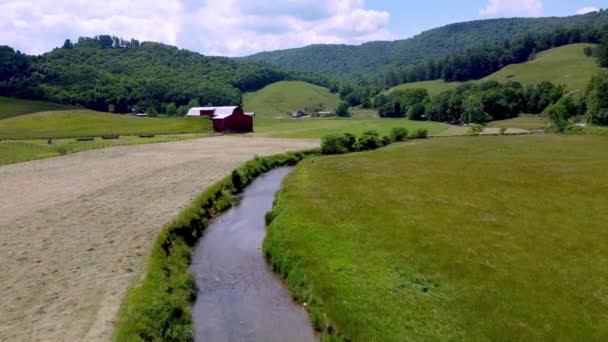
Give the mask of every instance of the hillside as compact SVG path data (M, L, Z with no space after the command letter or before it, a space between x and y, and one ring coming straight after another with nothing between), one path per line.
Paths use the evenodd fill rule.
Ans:
M418 88L426 89L428 93L432 96L437 95L441 93L455 88L462 83L458 82L446 82L442 80L436 80L432 81L425 81L409 83L404 84L393 87L389 89L386 93L390 93L394 91L412 89L420 89Z
M267 118L286 117L286 114L294 111L298 109L308 109L313 110L321 106L332 111L336 109L339 99L338 95L330 93L327 88L322 87L307 83L298 81L282 81L270 85L256 92L246 93L244 96L244 106L245 110L255 112L257 118Z
M283 80L300 80L327 85L327 78L290 71L277 67L233 60L223 57L211 57L172 46L151 42L125 41L116 37L98 36L93 38L81 38L74 44L68 41L64 46L39 56L26 56L6 46L0 46L0 56L3 62L0 66L0 94L67 104L78 104L90 109L125 113L133 110L145 110L151 107L160 112L166 112L168 108L184 106L194 99L201 104L232 105L242 103L242 92L258 90L271 83Z
M247 61L264 62L298 71L321 72L342 77L352 77L356 75L375 73L435 59L487 43L499 43L527 33L539 34L552 32L561 28L580 28L586 26L600 27L608 23L608 11L566 17L492 19L453 24L423 32L413 38L389 42L372 42L357 46L341 45L314 45L301 48L259 53L243 59Z
M153 118L143 118L126 115L112 114L83 110L72 110L70 111L53 111L26 115L0 120L0 140L19 139L63 138L74 137L97 136L108 134L130 135L139 134L158 134L191 133L210 132L210 120L198 118L171 118L167 119Z
M33 113L37 112L57 110L73 109L73 107L59 104L39 101L31 101L12 98L2 97L0 95L0 119L4 119L21 115Z
M525 63L510 65L491 75L483 79L483 81L494 80L502 82L511 81L516 81L525 84L537 84L543 81L550 81L556 84L565 84L569 90L574 91L578 90L584 92L593 75L600 71L598 64L596 59L585 56L584 51L585 47L594 46L590 44L572 44L539 53L534 60Z

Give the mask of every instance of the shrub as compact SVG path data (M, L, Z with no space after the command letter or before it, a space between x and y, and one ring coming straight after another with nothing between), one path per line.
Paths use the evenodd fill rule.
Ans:
M396 127L392 129L391 134L391 140L394 142L401 142L406 140L408 136L408 132L409 133L407 129L402 127Z
M388 146L389 145L392 143L392 139L388 136L384 136L382 139L382 142L384 146Z
M355 151L355 147L357 140L356 136L350 133L345 133L343 137L342 136L343 141L343 145L348 151L353 152Z
M499 132L500 135L505 135L507 130L508 129L504 127L500 127Z
M344 102L341 102L338 106L336 111L336 115L340 117L350 117L351 115L349 111L349 107L348 103Z
M478 136L483 132L484 128L482 125L478 124L473 124L469 126L468 130L468 134L474 136Z
M345 137L335 134L330 134L322 138L321 147L321 153L325 155L330 155L341 154L345 153L349 151L345 145L347 144Z
M409 136L410 139L426 139L428 136L428 130L423 128L419 128L421 129L417 129L411 132Z
M384 146L382 139L377 131L366 131L358 140L356 146L356 150L360 151L373 150Z

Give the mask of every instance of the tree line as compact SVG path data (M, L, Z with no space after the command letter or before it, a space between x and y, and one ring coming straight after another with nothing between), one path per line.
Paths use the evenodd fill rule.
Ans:
M210 57L164 44L123 39L106 35L80 38L76 44L67 39L62 47L40 56L27 56L7 46L0 47L0 95L48 101L59 103L79 105L96 110L122 113L147 110L172 114L184 113L183 109L191 103L216 106L242 104L242 93L257 90L277 81L288 80L299 80L323 86L329 86L329 77L293 71L263 64L238 61L223 57Z
M592 26L581 28L573 28L569 29L561 28L549 33L539 34L530 33L513 40L506 40L499 44L486 44L480 47L472 48L460 53L456 53L443 58L435 59L420 64L408 66L398 71L390 71L381 75L376 81L379 86L390 87L405 83L442 79L448 82L473 80L485 77L511 64L526 62L534 58L538 52L574 43L589 43L598 44L608 39L608 25L599 28ZM592 53L589 49L584 52L589 55Z

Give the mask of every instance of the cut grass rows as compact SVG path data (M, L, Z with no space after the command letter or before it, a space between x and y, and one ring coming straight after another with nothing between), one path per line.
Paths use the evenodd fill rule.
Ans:
M59 156L94 149L98 149L116 146L120 146L142 144L168 142L207 137L210 134L203 133L199 134L191 134L165 135L146 138L142 138L135 136L124 136L119 139L113 140L103 140L98 138L93 141L88 141L80 142L74 139L63 139L53 140L51 145L48 145L47 140L20 140L0 141L0 165L16 163L39 159Z
M68 110L75 109L75 107L47 102L26 100L3 97L0 96L0 120L22 115L27 114L46 111Z
M277 199L264 248L265 255L284 277L295 298L306 303L316 328L323 330L326 336L343 336L355 341L448 340L474 341L489 340L514 341L564 340L573 341L604 341L608 333L608 231L608 186L604 177L608 164L608 141L601 136L543 136L448 138L393 145L378 151L320 158L301 163L286 179Z

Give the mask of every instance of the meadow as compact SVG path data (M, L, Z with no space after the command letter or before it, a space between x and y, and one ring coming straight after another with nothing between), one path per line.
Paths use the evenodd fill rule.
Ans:
M602 137L578 135L548 135L541 136L450 138L395 144L377 151L319 158L301 163L285 181L269 219L270 225L263 251L274 267L286 277L286 282L297 300L306 304L315 326L320 330L355 341L390 341L413 340L446 341L534 341L559 339L566 341L603 341L608 334L608 229L608 187L603 177L608 164L608 140Z
M430 96L434 96L446 91L454 89L463 83L457 82L446 82L443 80L433 80L431 81L425 81L402 84L391 88L386 93L390 93L395 91L413 89L417 89L421 88L426 89Z
M396 127L404 127L411 131L420 128L426 128L431 135L440 133L446 130L449 126L444 124L433 122L412 121L403 119L366 119L346 118L342 119L338 118L305 118L303 119L263 120L259 120L255 122L255 132L265 136L276 138L301 138L318 139L326 135L333 133L341 134L346 133L352 133L356 135L361 135L364 131L374 130L378 131L381 135L389 135L391 130Z
M256 118L268 119L281 118L285 118L288 114L300 109L306 109L313 110L321 106L332 111L336 110L339 100L338 95L330 93L327 88L322 87L299 81L283 81L274 83L256 92L248 93L244 94L243 100L244 104L244 110L256 113Z
M21 115L45 111L67 110L74 109L75 107L47 102L26 100L4 97L0 96L0 120Z
M198 118L144 118L127 115L111 114L86 110L70 110L68 111L51 111L19 116L0 120L0 140L21 139L34 139L88 137L96 137L111 134L127 135L152 134L209 133L211 126L210 120Z
M494 80L501 82L516 81L528 85L533 85L547 80L557 84L565 84L570 91L578 91L582 95L585 91L592 77L600 71L598 64L596 59L585 56L584 51L585 47L593 47L593 44L571 44L539 53L534 60L525 63L510 65L491 75L481 81Z
M519 116L511 119L494 121L488 123L487 127L494 128L517 128L529 130L544 129L548 127L549 123L547 119L540 115L526 114L520 114Z

